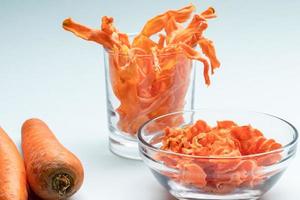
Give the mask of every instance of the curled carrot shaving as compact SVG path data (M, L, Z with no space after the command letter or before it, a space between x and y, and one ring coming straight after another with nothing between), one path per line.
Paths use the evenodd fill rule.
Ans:
M167 12L170 16L174 16L176 21L179 23L182 23L188 20L190 17L192 13L196 9L194 5L191 4L187 6L180 9L176 11L172 10L170 10Z
M191 184L201 188L202 187L203 187L207 184L206 179L206 174L202 168L198 165L193 163L183 163L179 168L181 173L180 178L183 183L187 184Z
M217 58L213 43L204 37L204 32L208 26L207 20L216 17L214 9L210 7L201 13L193 15L195 10L195 6L191 4L177 10L169 10L148 20L140 32L130 41L127 34L121 32L115 27L113 17L103 16L100 30L87 27L76 22L69 18L63 22L63 28L68 31L83 39L95 42L102 45L107 51L109 55L108 61L109 65L109 79L112 85L112 89L120 104L116 110L119 116L118 127L121 131L135 135L138 129L145 121L163 114L184 109L186 95L189 87L191 77L192 65L192 60L197 60L203 63L204 67L203 73L206 85L210 84L209 70L214 71L220 64ZM163 126L170 125L175 125L183 120L181 116L174 120L161 121L154 129ZM198 44L201 50L200 52L195 49ZM158 34L158 40L154 40L155 34ZM190 22L187 21L192 18Z
M215 18L216 17L215 10L213 7L209 7L208 9L204 11L200 14L203 18L208 19Z
M204 67L204 71L203 74L205 79L205 83L208 85L210 85L209 70L209 63L207 59L200 55L200 53L189 46L183 43L180 43L179 45L182 49L184 53L187 57L191 59L198 60L203 63Z
M216 55L215 49L213 45L213 42L205 38L201 38L199 41L199 44L203 52L207 57L210 61L212 71L212 75L214 73L214 69L218 68L220 65L220 63L217 58Z
M96 42L102 45L106 48L108 49L112 49L115 44L115 43L108 34L102 31L98 30L94 30L85 26L82 25L75 22L70 18L64 20L63 25L64 29L72 32L77 36L83 39Z
M148 21L144 27L141 32L142 35L149 37L154 34L159 32L164 28L166 23L168 19L168 15L166 13L157 16Z
M114 25L114 23L113 25L114 19L112 17L104 16L102 19L101 30L111 37L115 41L120 44L120 48L122 48L122 45L124 45L128 47L130 47L130 43L127 34L123 33L120 33Z
M149 38L144 35L140 35L136 37L135 37L133 42L132 45L134 47L143 49L145 52L150 53L151 53L151 49L154 47L157 47L158 45L157 43L153 41Z
M109 35L111 35L115 32L117 31L113 24L113 20L114 21L112 17L111 17L106 16L102 17L102 23L101 27L102 31L103 31Z
M161 49L164 47L165 42L166 38L165 35L161 34L159 34L158 48Z
M260 170L264 167L280 161L281 157L280 153L273 153L246 158L240 156L249 155L267 152L283 147L273 139L268 139L263 136L263 133L249 125L243 126L238 126L235 122L227 120L217 122L217 126L211 128L204 120L199 120L194 124L178 128L165 128L162 138L162 144L161 149L169 152L181 153L176 155L163 152L157 153L156 158L170 168L177 169L179 173L170 173L164 174L175 181L185 185L190 185L207 192L218 193L228 193L233 191L239 187L254 187L262 183L267 177L261 174ZM206 156L206 158L196 157L185 157L182 154L197 156Z
M192 5L190 5L178 10L171 10L166 12L151 19L146 23L141 32L141 34L145 35L145 36L149 37L154 34L159 32L165 27L168 20L168 19L173 17L176 22L182 23L189 19L192 13L195 9L196 8Z
M172 33L180 28L178 23L176 22L175 17L171 16L173 17L170 17L165 26L165 31L167 35L171 35Z

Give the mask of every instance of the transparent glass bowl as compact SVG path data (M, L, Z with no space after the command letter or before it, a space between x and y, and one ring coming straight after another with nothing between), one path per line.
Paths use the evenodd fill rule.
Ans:
M293 125L286 121L275 116L263 113L242 111L216 110L200 109L202 110L187 111L177 112L164 115L151 120L144 124L140 129L138 135L140 155L146 164L151 170L157 180L174 196L179 199L238 199L258 199L274 185L279 179L289 164L296 151L298 135L297 131ZM218 157L196 156L175 153L168 151L161 150L163 130L167 126L166 121L171 121L179 118L183 119L175 127L181 127L186 125L195 123L199 118L205 121L210 125L215 125L216 121L225 120L231 120L235 122L239 125L251 125L264 133L266 138L272 138L283 145L283 148L264 153L235 157ZM200 166L203 170L199 170L196 166ZM187 163L187 165L182 165L179 163ZM203 173L205 173L205 177L203 180ZM164 123L159 126L160 122Z

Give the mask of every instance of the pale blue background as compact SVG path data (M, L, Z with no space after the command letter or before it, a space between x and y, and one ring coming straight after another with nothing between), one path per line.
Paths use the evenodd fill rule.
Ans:
M100 27L100 17L104 15L114 16L118 28L125 32L135 32L141 29L144 22L152 16L171 8L178 8L190 2L181 0L152 0L102 1L56 0L43 1L35 0L0 0L0 124L19 145L20 139L20 128L23 121L31 117L39 117L47 121L62 142L79 156L85 165L86 177L84 186L74 199L106 199L117 200L121 199L166 200L172 199L156 181L141 162L125 160L112 155L107 148L107 137L104 68L101 47L77 38L62 29L61 24L64 18L71 17L84 24L94 27ZM281 1L267 0L227 0L225 1L192 1L197 7L199 12L210 5L215 7L219 18L211 21L206 36L214 40L222 66L216 73L209 88L205 87L202 79L198 84L198 96L197 103L202 107L213 107L240 108L268 112L283 117L300 129L299 105L300 99L300 82L299 78L300 70L300 1L294 0ZM262 199L279 200L286 199L295 200L300 198L299 183L300 156L297 156L289 169L278 184Z

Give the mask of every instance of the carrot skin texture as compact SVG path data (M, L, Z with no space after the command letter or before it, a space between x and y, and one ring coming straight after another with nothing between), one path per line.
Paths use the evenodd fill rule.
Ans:
M27 175L29 184L32 190L40 197L47 200L62 199L70 197L79 190L83 182L84 176L84 171L81 163L79 159L59 142L53 133L43 121L38 119L32 119L25 121L22 127L22 147Z
M23 159L18 151L16 146L4 130L0 126L0 200L27 200L28 196L27 191L26 175L24 163Z

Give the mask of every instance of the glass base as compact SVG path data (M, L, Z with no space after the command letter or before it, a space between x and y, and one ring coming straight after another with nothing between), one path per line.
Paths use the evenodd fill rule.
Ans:
M137 160L141 160L141 158L139 154L137 138L136 140L135 138L130 136L126 136L126 135L114 130L112 130L110 131L109 140L109 148L111 152L118 156L125 158Z

